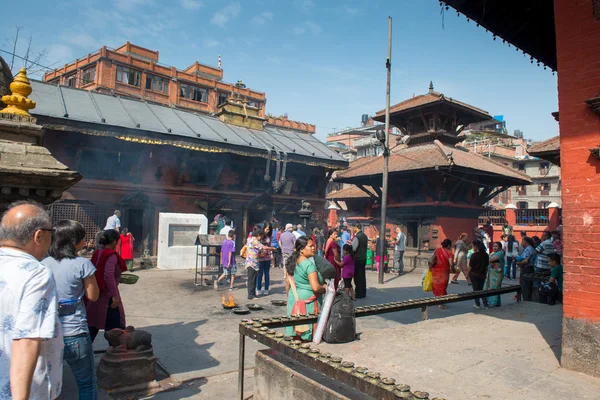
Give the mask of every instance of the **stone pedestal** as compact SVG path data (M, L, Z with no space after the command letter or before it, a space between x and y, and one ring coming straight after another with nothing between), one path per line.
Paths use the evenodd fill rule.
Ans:
M97 369L97 383L100 388L107 390L136 385L153 381L155 376L155 371L157 358L153 354L153 349L139 352L133 352L117 353L112 345L102 357Z
M113 329L105 333L105 337L111 345L101 359L97 369L97 383L100 388L107 390L136 385L153 381L155 376L155 371L157 359L153 353L153 348L151 342L151 336L148 332L140 330L135 330L133 326L128 326L125 330L117 329Z

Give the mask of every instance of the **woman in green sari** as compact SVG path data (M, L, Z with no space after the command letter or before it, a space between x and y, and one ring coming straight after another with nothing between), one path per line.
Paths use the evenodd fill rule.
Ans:
M502 244L499 242L493 242L493 252L490 256L485 288L486 290L491 289L496 289L501 287L504 274L503 275L504 267L504 254L502 248ZM495 296L489 296L488 299L489 307L499 307L501 304L501 298L500 294Z
M288 300L287 315L307 315L310 313L318 314L321 308L322 299L322 295L326 290L323 279L318 271L312 258L315 253L315 245L311 238L303 236L296 239L294 252L290 255L285 266L286 274L286 291L288 295ZM286 327L286 334L289 336L300 336L301 340L312 341L312 334L316 324L312 325L303 325L292 327Z

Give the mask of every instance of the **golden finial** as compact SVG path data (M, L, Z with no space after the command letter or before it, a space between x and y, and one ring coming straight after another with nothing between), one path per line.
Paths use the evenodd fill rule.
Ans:
M26 98L31 94L32 90L30 83L27 77L27 73L25 68L21 68L19 72L10 85L11 95L6 95L2 97L2 102L8 106L0 111L0 113L17 115L25 117L31 117L27 110L35 108L36 104L33 100Z

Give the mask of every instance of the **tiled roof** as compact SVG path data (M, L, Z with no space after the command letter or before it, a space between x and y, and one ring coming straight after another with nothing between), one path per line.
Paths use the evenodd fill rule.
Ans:
M527 150L528 153L535 156L537 153L556 152L560 151L560 136L556 136L541 142L536 143Z
M355 185L351 185L343 189L329 193L326 197L326 199L331 200L342 200L364 198L369 198L370 196ZM376 197L377 195L374 190L369 186L364 187L369 191Z
M448 155L451 152L455 167L470 169L516 180L526 184L531 182L529 176L514 169L477 154L458 147L451 147L436 140L430 143L406 147L392 152L389 159L389 173L408 171L430 170L440 166L449 166ZM365 157L351 163L349 169L342 171L338 171L336 180L341 181L345 179L367 176L378 175L382 173L383 164L374 161L380 157Z
M456 100L434 91L430 91L428 94L418 95L391 106L390 110L390 114L411 109L432 103L443 101L450 103L454 103L478 113L483 114L488 117L491 118L488 112L468 104ZM384 109L376 113L376 118L385 115L385 109Z
M344 168L349 164L339 154L310 134L268 125L261 131L227 124L212 116L138 100L36 81L30 81L33 91L29 98L37 102L37 107L31 111L41 125L51 129L66 129L63 127L77 125L80 132L103 136L109 136L123 140L156 144L164 144L203 151L220 151L268 158L271 150L286 153L289 161L338 169Z

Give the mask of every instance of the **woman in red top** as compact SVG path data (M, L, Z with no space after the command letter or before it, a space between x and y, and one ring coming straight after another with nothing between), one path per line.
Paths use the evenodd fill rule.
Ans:
M96 302L87 302L86 307L88 325L92 341L93 342L100 329L108 331L114 328L119 328L124 329L126 326L125 314L120 294L118 287L120 279L121 273L128 270L124 261L121 257L115 250L120 237L119 233L115 230L110 229L104 231L99 243L104 247L95 251L92 257L92 262L96 268L96 278L100 292L100 296Z
M436 260L434 265L431 269L432 275L432 279L433 293L435 297L447 295L447 288L449 281L450 270L453 265L453 254L451 250L452 242L450 239L446 239L442 242L442 246L435 251ZM447 308L443 303L439 308Z
M120 252L118 251L121 256L125 262L127 267L129 271L133 271L133 257L134 259L133 250L133 245L134 239L133 235L129 232L127 228L123 228L122 232L120 236Z
M339 282L342 278L341 275L343 264L340 253L340 247L337 242L338 238L338 231L335 229L330 229L329 233L329 237L325 245L325 250L324 254L326 259L334 266L335 270L335 275L334 284L336 291Z

